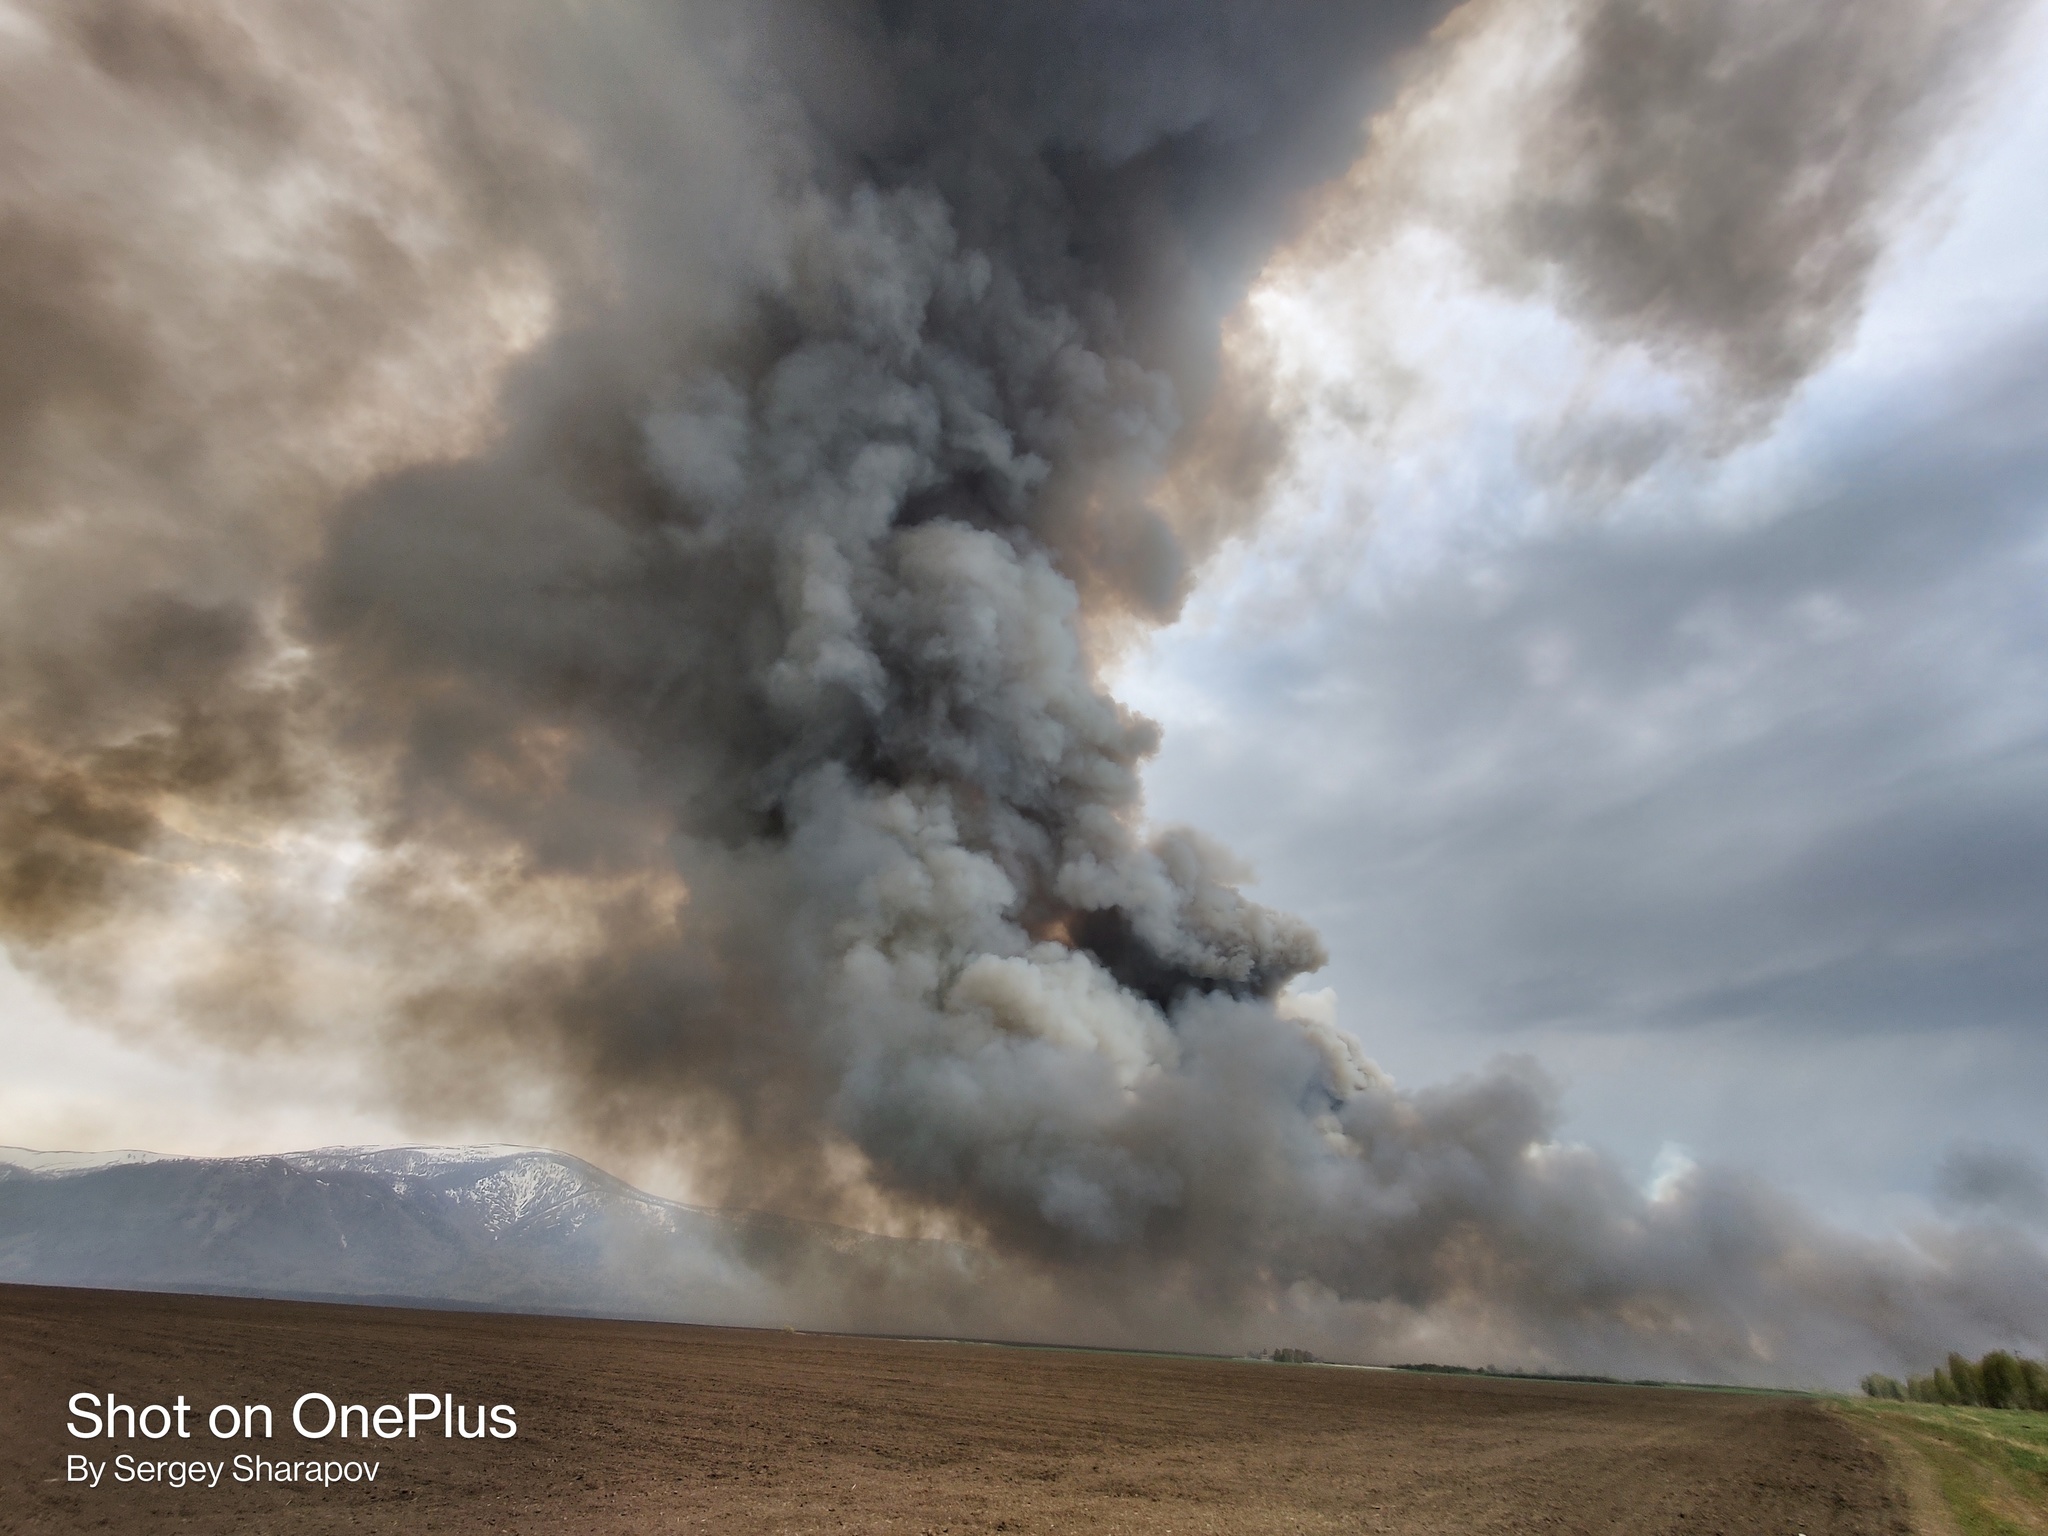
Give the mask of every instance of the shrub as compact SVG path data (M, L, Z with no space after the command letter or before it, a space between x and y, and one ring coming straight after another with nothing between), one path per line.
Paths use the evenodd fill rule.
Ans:
M1866 1396L1876 1399L1901 1400L1906 1396L1905 1390L1899 1381L1886 1375L1873 1373L1863 1377L1860 1386Z

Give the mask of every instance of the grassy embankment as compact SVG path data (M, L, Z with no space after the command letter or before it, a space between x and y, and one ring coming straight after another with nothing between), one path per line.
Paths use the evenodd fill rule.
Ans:
M1963 1536L2048 1536L2048 1413L1858 1399L1841 1401L1840 1408L1907 1454L1917 1455L1927 1466Z

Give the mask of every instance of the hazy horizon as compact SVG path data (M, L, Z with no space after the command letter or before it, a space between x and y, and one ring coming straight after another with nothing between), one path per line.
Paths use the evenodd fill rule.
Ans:
M372 5L339 17L226 1L128 7L0 3L0 308L17 338L0 383L0 1142L213 1155L479 1141L560 1149L666 1198L966 1244L1033 1315L1089 1317L1106 1336L1270 1325L1307 1341L1447 1340L1444 1357L1793 1380L1838 1360L1899 1370L1930 1348L2048 1347L2048 449L2043 448L2048 11L2038 0L1829 0L1791 15L1753 0L1382 0L1375 4L1034 0L981 14L939 4Z

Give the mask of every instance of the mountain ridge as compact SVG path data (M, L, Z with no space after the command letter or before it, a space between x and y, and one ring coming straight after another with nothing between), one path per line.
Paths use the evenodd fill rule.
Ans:
M723 1211L664 1200L570 1154L508 1144L339 1147L215 1158L169 1156L130 1149L100 1153L0 1148L0 1282L151 1291L180 1291L315 1300L399 1301L508 1310L769 1326L868 1319L877 1298L913 1292L900 1281L971 1290L978 1260L960 1245L893 1238L755 1211Z

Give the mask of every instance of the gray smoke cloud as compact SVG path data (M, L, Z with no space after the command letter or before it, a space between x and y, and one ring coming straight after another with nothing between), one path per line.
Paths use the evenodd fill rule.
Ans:
M1623 337L1697 352L1743 392L1773 401L1801 381L1851 328L1901 194L1909 191L1928 144L1957 114L1985 50L2000 36L2010 5L1926 0L1782 7L1739 3L1708 5L1599 0L1580 9L1580 43L1550 111L1528 137L1495 262L1549 275L1572 310Z
M1767 428L1803 381L1849 340L1901 220L1941 205L1943 144L1966 121L2020 7L2012 0L1841 0L1790 8L1749 0L1470 0L1410 68L1407 87L1376 129L1374 148L1324 199L1319 219L1281 259L1281 277L1314 294L1316 327L1351 356L1304 404L1329 419L1384 429L1433 394L1407 351L1428 338L1400 335L1421 294L1447 282L1561 321L1578 356L1553 358L1562 420L1527 427L1519 444L1527 467L1576 509L1600 508L1666 461L1725 453ZM1271 371L1271 360L1252 347L1236 363L1250 386Z
M1937 1191L1946 1202L1965 1209L1985 1211L2025 1223L2048 1224L2048 1169L2020 1149L1978 1144L1964 1144L1947 1148L1937 1169Z
M1955 1236L1939 1253L1820 1232L1766 1189L1704 1171L1645 1196L1595 1154L1556 1145L1554 1088L1525 1064L1420 1093L1396 1090L1334 1021L1284 989L1324 960L1313 932L1239 894L1246 871L1192 830L1145 831L1139 773L1159 734L1101 687L1095 663L1128 627L1169 617L1236 512L1161 500L1176 467L1253 488L1283 422L1221 373L1217 331L1263 260L1361 150L1364 118L1442 10L1434 4L640 5L386 5L322 20L285 6L64 6L8 14L3 308L22 343L0 367L7 561L0 911L31 964L112 1009L118 956L173 954L168 1005L215 1034L379 1050L422 1119L542 1085L562 1122L625 1152L677 1146L723 1200L961 1237L1069 1290L1099 1336L1211 1341L1283 1318L1323 1346L1797 1376L1832 1361L2039 1339L2039 1255L2002 1227ZM1693 160L1587 166L1586 135L1631 134L1645 99L1608 78L1650 48L1663 143L1729 113L1727 49L1654 7L1608 7L1586 35L1573 109L1536 136L1599 192L1532 203L1529 237L1585 274L1582 300L1614 324L1697 327L1745 378L1779 385L1814 354L1786 315L1840 311L1802 287L1714 288L1720 246L1617 237L1597 211L1658 184L1747 211L1761 194ZM1811 217L1771 219L1772 260L1840 272L1938 69L1843 24L1799 36L1832 67L1809 78L1893 145Z

